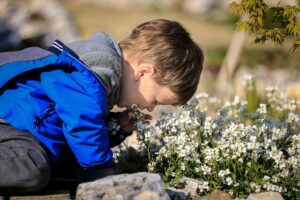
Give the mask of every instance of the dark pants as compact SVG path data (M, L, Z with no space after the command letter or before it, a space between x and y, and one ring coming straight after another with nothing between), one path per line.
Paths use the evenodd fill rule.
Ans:
M50 165L48 155L38 140L29 133L24 131L20 131L8 125L0 124L0 192L21 192L38 191L46 187L50 180L50 187L54 186L70 188L67 186L75 187L80 183L94 180L117 173L113 167L109 168L93 168L85 169L79 166L74 156L70 151L66 151L64 155L57 166L51 168Z
M45 187L48 183L50 175L50 166L47 154L46 153L38 141L30 133L18 130L8 125L0 124L0 190L7 191L20 191L24 192L29 191L36 191L41 189Z

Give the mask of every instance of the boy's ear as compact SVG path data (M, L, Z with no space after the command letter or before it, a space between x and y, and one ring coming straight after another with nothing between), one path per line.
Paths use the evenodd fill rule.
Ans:
M142 64L138 66L135 71L135 77L134 75L135 80L139 80L142 77L146 75L151 76L153 76L155 74L155 70L154 66L147 64Z

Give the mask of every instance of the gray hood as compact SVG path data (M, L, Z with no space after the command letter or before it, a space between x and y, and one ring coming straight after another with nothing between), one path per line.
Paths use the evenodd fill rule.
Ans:
M92 37L87 40L83 40L71 43L67 45L70 49L74 51L84 63L94 71L102 81L107 93L108 97L108 109L110 110L117 102L119 98L120 90L120 81L122 74L122 65L121 52L116 41L112 37L107 34L103 32L96 32Z

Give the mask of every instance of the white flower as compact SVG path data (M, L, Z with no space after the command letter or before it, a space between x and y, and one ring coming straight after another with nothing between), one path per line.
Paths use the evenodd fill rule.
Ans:
M232 185L233 181L231 177L227 177L225 180L228 186Z
M143 133L146 129L146 127L144 123L140 121L139 121L135 123L136 130L139 132Z
M235 184L234 182L234 187L236 187L240 186L240 183L236 182Z
M259 104L259 109L258 107L257 111L260 115L264 115L263 116L267 114L267 108L266 104Z
M120 126L117 120L118 119L112 118L111 118L107 126L108 130L110 131L112 135L116 135L119 130L120 130Z
M294 123L298 122L299 120L299 116L296 114L291 112L289 113L288 114L287 122L291 124Z
M211 173L211 167L204 165L200 167L200 168L204 175L212 174Z
M200 181L199 185L198 186L199 192L202 193L210 190L209 183L208 181Z
M185 163L182 162L180 166L181 170L184 171L185 171L186 168Z
M261 192L261 186L260 186L257 184L253 182L251 182L250 185L251 188L255 190L256 194L257 193Z
M220 170L218 174L218 175L220 178L224 178L225 176L230 174L230 170L228 169L224 170Z
M154 162L150 162L149 164L148 162L148 170L151 172L153 172L155 168L155 163Z
M272 178L272 182L277 183L279 182L279 178L277 176L273 176Z

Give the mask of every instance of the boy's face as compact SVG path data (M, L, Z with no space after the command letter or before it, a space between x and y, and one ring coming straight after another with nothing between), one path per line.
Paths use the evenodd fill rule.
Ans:
M151 112L152 111L153 111L156 105L172 105L176 103L177 102L175 94L167 87L165 86L161 86L153 79L155 78L147 77L148 76L141 78L140 83L138 89L135 93L136 97L135 101L137 105L141 110L146 109Z
M120 99L118 106L121 107L125 107L129 109L131 108L133 104L136 104L141 110L146 109L149 111L153 111L156 105L173 105L177 103L177 98L175 93L168 87L159 85L154 78L155 73L155 69L150 66L141 66L138 68L133 70L131 74L132 79L125 79L128 81L123 82L123 86L121 90Z

